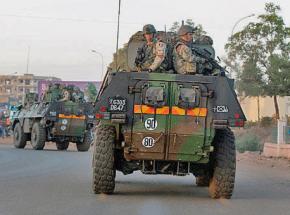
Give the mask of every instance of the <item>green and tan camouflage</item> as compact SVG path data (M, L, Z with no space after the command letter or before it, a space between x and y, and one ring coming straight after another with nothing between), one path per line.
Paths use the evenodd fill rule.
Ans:
M25 105L16 112L13 116L12 126L14 133L14 144L16 148L24 148L27 141L30 141L34 149L40 150L43 149L46 141L56 142L56 145L59 150L63 150L67 149L70 142L76 143L77 147L80 151L86 151L89 149L92 139L92 135L91 130L94 124L95 118L94 110L92 104L81 100L82 95L79 91L79 89L75 89L74 92L70 92L68 88L63 87L58 84L50 86L50 87L43 97L47 100L43 101L37 102L36 96L28 95L25 101ZM71 95L76 92L75 99ZM68 97L66 97L66 92L68 93Z
M226 77L225 70L220 67L212 67L211 71L201 72L195 75L178 74L174 71L162 73L135 72L133 59L138 47L138 41L131 41L128 45L128 65L131 71L125 72L108 73L107 81L103 85L95 105L96 115L100 122L97 128L93 164L93 171L94 175L93 186L95 193L112 193L114 189L115 169L125 174L129 174L136 170L140 170L145 174L166 174L183 176L189 174L193 174L197 177L207 178L209 182L204 182L210 189L210 193L213 198L230 198L234 187L235 162L234 137L229 127L243 127L246 118L241 108L234 90L234 80ZM218 156L223 156L223 160L229 160L224 164L219 164ZM228 175L222 175L218 170L226 167ZM207 51L213 55L210 56L214 61L214 51L209 46Z

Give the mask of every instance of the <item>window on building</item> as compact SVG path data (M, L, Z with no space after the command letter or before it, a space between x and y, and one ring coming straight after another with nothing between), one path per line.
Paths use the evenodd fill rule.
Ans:
M5 80L5 84L8 85L12 84L11 83L11 80L7 80L9 79Z
M30 85L30 80L25 80L25 85Z
M6 93L11 93L11 89L10 88L6 88Z

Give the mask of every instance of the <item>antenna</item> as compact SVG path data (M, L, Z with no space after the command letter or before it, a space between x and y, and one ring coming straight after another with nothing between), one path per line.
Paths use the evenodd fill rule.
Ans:
M118 50L119 36L119 32L120 18L120 12L121 4L121 0L119 0L118 16L117 33L117 37L116 50L116 56L115 54L116 59L115 60L116 64L116 68L115 68L117 72L118 66Z

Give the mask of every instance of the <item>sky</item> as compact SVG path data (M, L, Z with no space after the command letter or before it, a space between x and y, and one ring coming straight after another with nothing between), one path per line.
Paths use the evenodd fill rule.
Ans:
M118 0L4 0L0 0L0 75L9 74L23 74L27 72L43 76L56 76L65 80L94 81L102 79L102 75L111 61L116 47ZM214 41L214 47L218 56L225 56L224 46L235 24L241 18L253 14L259 15L264 12L264 6L267 1L261 0L221 0L217 1L209 0L198 1L192 0L122 0L120 22L120 46L127 42L132 34L141 29L144 24L152 23L159 30L169 29L173 22L182 20L191 19L197 24L201 24ZM285 22L290 27L290 0L271 1L280 5L282 9L281 14ZM255 17L250 17L240 22L233 31L240 31L248 22L255 21ZM104 68L102 70L102 57Z

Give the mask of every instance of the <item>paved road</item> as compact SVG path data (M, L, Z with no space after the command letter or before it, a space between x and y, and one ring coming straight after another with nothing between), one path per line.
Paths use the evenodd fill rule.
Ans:
M22 150L16 149L9 145L0 145L0 215L45 215L49 214L58 215L85 215L89 214L102 215L152 215L156 214L163 215L181 215L185 214L216 215L220 214L227 215L277 215L290 215L290 171L253 164L248 164L243 161L238 163L236 189L232 200L213 200L208 197L207 189L194 187L192 176L181 177L165 176L145 176L139 173L127 176L117 173L116 195L94 195L91 190L91 152L80 153L75 151L61 152L52 150L36 151L29 149Z

